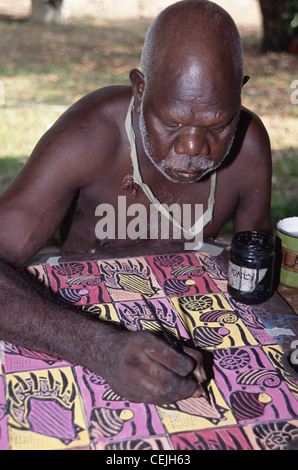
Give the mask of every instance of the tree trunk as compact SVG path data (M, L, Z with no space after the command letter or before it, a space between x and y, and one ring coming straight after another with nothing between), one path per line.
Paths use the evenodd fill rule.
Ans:
M66 24L69 18L67 12L63 3L55 0L32 0L32 10L30 18L30 21L37 23L43 23L50 24L48 23L62 24Z
M272 51L276 51L278 52L286 49L288 45L288 38L285 33L284 26L284 20L282 16L285 11L286 4L286 0L260 0L260 4L263 17L263 42L262 46L263 52Z

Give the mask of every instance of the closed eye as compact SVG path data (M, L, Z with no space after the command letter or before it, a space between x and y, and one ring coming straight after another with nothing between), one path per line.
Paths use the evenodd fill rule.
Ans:
M231 118L227 124L221 125L215 125L211 126L211 128L215 133L219 134L225 131L232 123L236 115L235 113L232 118Z
M224 131L227 127L228 126L212 126L212 130L216 132L216 133L220 133Z
M166 127L174 129L181 127L181 124L174 122L166 122L165 125Z

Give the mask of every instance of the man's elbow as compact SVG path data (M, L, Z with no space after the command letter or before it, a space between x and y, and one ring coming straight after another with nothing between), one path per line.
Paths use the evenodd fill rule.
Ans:
M12 253L4 252L0 250L0 260L9 265L16 268L19 267L27 261L24 256L20 256L22 255L16 253Z
M34 248L34 244L30 246L31 245L25 242L17 244L17 246L13 244L3 243L0 242L0 259L7 264L12 266L16 268L19 267L25 263L33 256L39 251Z

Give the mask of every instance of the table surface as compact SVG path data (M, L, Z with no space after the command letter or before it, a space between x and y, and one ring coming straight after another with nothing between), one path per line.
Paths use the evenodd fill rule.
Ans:
M103 258L107 257L136 256L140 254L148 254L148 248L140 248L130 247L130 248L118 250L111 252L107 251L98 253L99 252L87 252L65 253L58 253L52 250L47 251L36 256L30 263L39 260L45 262L52 256L62 257L59 259L66 261L81 259L90 259L99 257ZM278 293L290 307L298 316L298 288L290 287L280 283L277 288ZM216 244L224 249L228 255L230 244L229 240L222 239ZM172 245L168 247L167 252L179 252L179 247ZM151 254L165 252L165 249L150 249Z
M279 284L277 291L282 297L291 307L295 312L298 316L298 288L290 287L283 284Z
M168 250L156 249L154 254L138 247L111 253L84 252L43 254L31 260L27 267L37 278L52 288L54 292L80 294L77 305L103 320L121 322L133 331L146 328L156 333L156 327L136 291L130 292L131 286L123 280L124 274L148 282L143 288L151 291L153 304L170 332L183 339L190 338L202 350L210 373L208 389L213 406L208 405L204 398L183 400L172 405L158 407L153 405L132 403L114 394L104 379L83 368L52 357L0 342L0 449L82 449L129 450L258 449L279 449L298 448L298 370L298 317L290 305L297 292L280 287L267 302L257 306L244 306L232 300L226 292L226 273L227 249L215 257L205 253L180 253L173 245ZM180 281L185 293L178 296L174 291ZM175 283L166 284L175 272ZM156 294L157 288L164 291L162 296ZM114 280L123 281L121 289ZM89 289L88 300L84 296Z

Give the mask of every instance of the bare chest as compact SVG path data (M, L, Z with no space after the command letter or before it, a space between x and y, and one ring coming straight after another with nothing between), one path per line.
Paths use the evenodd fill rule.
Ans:
M233 185L227 184L225 173L219 170L216 174L216 180L213 188L210 177L196 183L190 184L172 183L162 176L152 173L147 174L144 178L145 186L149 180L151 184L142 188L135 185L132 179L132 165L127 155L117 158L114 163L99 171L94 176L87 187L81 189L68 230L68 240L81 239L81 245L94 247L106 243L119 246L137 243L147 244L158 239L168 240L185 239L185 234L188 239L191 235L183 230L193 229L198 219L202 228L204 237L214 237L225 222L233 213L237 199Z

